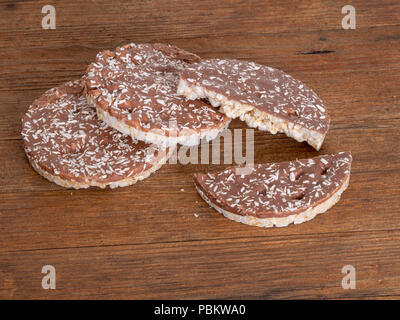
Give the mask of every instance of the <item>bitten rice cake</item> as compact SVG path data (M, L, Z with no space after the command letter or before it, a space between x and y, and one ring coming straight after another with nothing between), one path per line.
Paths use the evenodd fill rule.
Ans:
M342 152L337 154L320 156L313 158L280 163L258 164L251 168L249 174L243 175L238 175L235 167L212 174L194 174L195 185L201 197L212 207L229 219L246 224L262 227L284 227L292 223L298 224L312 219L318 214L326 211L339 201L341 195L349 183L352 157L350 152Z
M280 70L250 62L237 60L210 59L194 63L186 67L181 74L178 87L178 93L183 95L190 99L206 98L215 106L220 106L220 111L224 113L231 118L239 118L250 126L273 133L282 132L300 142L305 141L319 151L329 127L330 119L321 99L306 85Z
M191 146L199 144L201 139L212 140L229 125L230 119L220 113L207 102L199 100L188 100L177 94L177 85L180 72L192 62L201 61L198 56L173 46L162 44L135 44L131 43L118 48L113 52L106 50L97 55L95 61L87 68L86 91L88 101L97 108L98 117L114 128L137 139L165 146L180 144Z
M168 149L163 150L156 146L133 140L130 136L124 135L118 131L111 128L97 118L96 110L88 105L86 98L83 94L83 85L81 79L63 84L59 87L48 90L31 105L22 120L22 133L25 151L31 165L37 172L49 180L64 187L83 188L94 186L103 188L107 186L114 187L131 185L147 177L162 166L167 160L172 150Z

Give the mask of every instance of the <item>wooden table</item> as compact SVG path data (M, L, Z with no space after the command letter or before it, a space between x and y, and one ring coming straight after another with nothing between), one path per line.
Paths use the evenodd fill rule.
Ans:
M1 1L0 40L0 298L107 298L178 298L268 299L275 298L400 298L400 142L400 2L396 0L350 1L356 10L356 30L343 30L341 8L347 2L333 1L133 1L128 4L123 1L48 1ZM192 181L192 173L218 170L225 165L167 165L149 178L133 186L111 190L67 190L47 181L30 168L22 148L20 120L31 102L47 89L81 76L98 51L112 48L128 42L163 42L173 44L206 57L220 57L246 59L282 69L311 86L324 101L333 120L322 149L318 152L285 136L255 131L255 162L275 162L351 150L354 158L351 182L341 201L329 211L306 223L285 228L263 229L232 222L207 206L196 193ZM41 28L42 6L53 3L56 10L56 30L45 30ZM43 265L53 265L56 270L56 290L44 290L41 286ZM353 265L356 270L356 289L344 290L341 286L343 265ZM229 128L247 128L242 122L234 120Z

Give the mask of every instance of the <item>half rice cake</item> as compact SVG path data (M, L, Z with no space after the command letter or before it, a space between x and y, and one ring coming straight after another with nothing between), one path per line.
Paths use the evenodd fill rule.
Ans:
M231 118L239 118L250 126L276 134L278 132L282 132L300 142L305 141L319 151L329 127L330 119L321 99L306 85L280 70L250 62L237 60L231 60L211 59L192 64L186 67L181 74L178 87L178 93L183 95L190 99L206 98L215 106L221 106L220 111L224 113Z
M188 100L177 94L177 86L180 72L192 62L201 61L198 56L173 46L162 44L136 44L132 43L118 48L112 52L107 50L99 53L94 61L87 69L86 92L88 101L97 108L98 117L114 128L137 139L165 146L180 144L190 146L199 144L201 139L212 140L229 125L230 119L213 108L208 102L199 100Z
M212 207L229 219L246 224L262 227L284 227L292 223L298 224L312 219L318 214L326 211L339 201L341 194L347 187L349 183L352 158L350 152L342 152L337 154L320 156L315 158L278 163L260 164L254 165L246 175L236 174L238 166L213 174L195 174L194 179L195 185L201 197Z
M172 149L161 149L157 146L134 140L129 136L123 134L109 127L103 122L98 120L95 109L89 106L83 92L83 83L79 80L64 83L59 87L48 90L31 105L22 120L22 133L25 152L33 168L44 177L53 182L64 187L71 187L76 189L94 186L103 188L109 185L111 188L131 185L147 177L162 166L167 161Z

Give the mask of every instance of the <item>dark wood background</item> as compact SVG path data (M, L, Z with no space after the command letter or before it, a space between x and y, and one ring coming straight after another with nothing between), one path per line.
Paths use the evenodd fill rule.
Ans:
M125 1L45 1L0 1L0 296L4 298L178 298L240 298L400 298L400 159L400 4L399 0L303 1L176 1L171 0ZM110 49L127 42L164 42L173 44L206 57L221 57L245 59L282 69L311 86L323 99L332 117L331 127L320 152L284 136L255 131L256 162L284 161L347 150L351 150L354 158L351 183L340 202L326 213L307 223L285 228L263 229L232 222L208 207L200 198L193 187L192 173L223 168L223 165L167 165L149 178L133 186L111 190L67 190L47 181L31 169L23 151L20 133L20 121L29 104L45 90L82 75L86 66L99 50ZM52 264L57 271L57 290L45 290L41 288L42 266ZM356 8L357 30L343 30L341 7L351 3ZM52 3L56 9L56 30L43 30L41 7ZM342 267L348 264L356 267L356 290L342 290ZM246 128L240 121L233 121L230 128Z

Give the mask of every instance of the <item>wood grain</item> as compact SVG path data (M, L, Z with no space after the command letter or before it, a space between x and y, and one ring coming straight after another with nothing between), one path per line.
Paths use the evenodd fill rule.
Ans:
M396 1L351 1L357 12L357 30L341 29L341 4L336 1L160 1L97 1L75 3L68 1L0 1L0 106L2 113L0 120L0 293L0 298L14 299L83 298L127 299L154 298L192 298L261 299L278 298L397 299L400 295L400 183L400 86L400 3ZM30 103L45 90L82 75L87 65L99 50L108 49L127 42L168 42L203 56L247 59L282 69L310 85L323 99L332 118L332 123L322 149L317 153L312 148L283 136L255 131L255 162L284 161L347 150L352 151L354 160L350 186L336 206L308 223L285 228L263 229L242 225L226 219L206 205L196 193L192 181L192 173L225 168L224 164L196 165L168 164L149 178L131 187L109 190L67 190L47 181L31 169L24 154L20 134L22 117ZM57 14L57 30L41 30L41 7L53 3ZM57 272L57 290L41 289L41 267L47 264L55 265ZM355 265L357 273L357 290L343 290L341 268L347 264ZM234 120L230 129L247 129L242 122Z
M398 260L400 235L399 229L393 231L348 233L332 235L319 234L308 236L261 238L252 237L248 238L217 240L206 240L191 242L162 243L141 245L115 246L22 251L0 255L2 268L7 270L3 275L2 295L14 298L28 298L33 296L37 298L161 298L193 299L202 298L238 299L245 297L250 299L283 298L287 299L300 298L321 298L354 297L354 291L343 290L341 286L343 265L351 264L356 267L358 297L375 297L398 294L400 261ZM46 264L52 264L57 270L57 289L48 291L41 289L41 267ZM384 242L386 250L381 250Z

